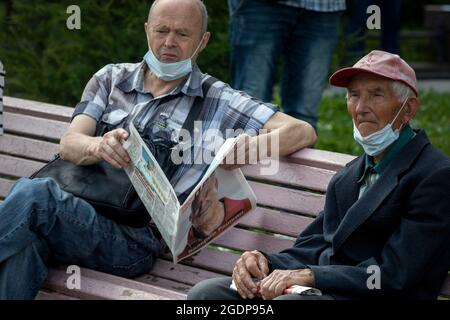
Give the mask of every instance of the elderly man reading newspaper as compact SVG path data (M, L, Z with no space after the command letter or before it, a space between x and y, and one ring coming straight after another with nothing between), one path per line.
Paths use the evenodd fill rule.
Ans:
M80 103L76 106L71 124L60 145L60 157L77 165L82 166L105 161L118 168L126 168L130 163L130 157L121 144L130 136L126 125L136 105L144 105L139 117L135 119L136 129L153 135L155 144L171 148L174 141L178 140L179 133L195 101L200 99L202 110L200 116L203 130L215 129L224 136L227 129L238 130L251 134L251 139L240 139L240 143L249 154L258 145L260 150L266 147L257 142L278 138L278 150L266 150L268 156L282 156L315 143L315 133L310 125L279 112L276 106L258 101L242 92L236 91L220 81L213 82L207 93L203 91L203 85L210 77L201 72L195 62L208 43L211 34L207 30L207 12L202 0L158 0L153 3L143 30L149 49L142 62L107 65L95 74L86 86ZM160 239L147 224L137 227L120 224L100 214L87 202L66 192L53 179L21 179L13 187L9 195L0 206L0 299L33 299L47 276L47 267L49 259L62 263L73 264L126 277L133 277L149 272L161 251ZM181 196L198 182L208 164L183 164L173 171L170 181L177 196ZM231 169L242 164L238 162L225 164L225 168ZM260 128L268 131L258 135Z

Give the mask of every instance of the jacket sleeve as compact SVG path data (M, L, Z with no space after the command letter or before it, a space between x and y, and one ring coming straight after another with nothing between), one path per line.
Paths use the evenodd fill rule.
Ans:
M357 294L385 295L405 292L419 282L430 267L437 264L445 264L444 268L450 268L449 254L450 232L450 167L446 167L437 171L426 178L415 188L408 200L407 212L402 218L397 231L393 233L384 246L378 259L374 257L370 258L356 266L335 265L321 266L313 264L307 266L313 270L315 279L315 286L322 290L330 292L349 292ZM370 290L368 286L368 280L371 274L367 271L370 266L378 266L380 273L380 290Z
M319 216L303 231L297 239L293 247L275 254L271 254L263 253L269 261L272 269L285 269L289 270L302 269L306 268L308 264L317 264L319 255L327 247L327 243L324 240L322 231L323 229L323 212L321 212Z
M320 254L331 244L324 238L324 219L334 219L333 215L337 214L334 210L335 204L336 202L334 188L335 183L343 173L339 171L331 180L327 189L325 208L316 218L297 238L294 244L291 248L284 250L279 253L273 254L263 253L269 261L272 269L282 269L289 270L302 269L307 267L307 265L317 265L319 260ZM324 216L326 212L327 217Z

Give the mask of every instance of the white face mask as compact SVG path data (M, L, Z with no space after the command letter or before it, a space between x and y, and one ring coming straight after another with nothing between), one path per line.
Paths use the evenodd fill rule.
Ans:
M164 63L158 60L149 46L149 52L143 57L152 72L160 79L164 81L170 81L174 80L179 79L192 72L192 59L195 55L199 49L202 43L203 37L202 39L194 52L191 57L184 60L172 63Z
M354 138L363 148L366 153L370 156L376 156L380 154L389 146L398 139L400 133L400 129L393 130L392 125L395 121L399 114L400 114L408 99L406 98L397 114L394 118L391 123L387 124L384 128L365 137L362 136L357 127L353 121L354 131Z

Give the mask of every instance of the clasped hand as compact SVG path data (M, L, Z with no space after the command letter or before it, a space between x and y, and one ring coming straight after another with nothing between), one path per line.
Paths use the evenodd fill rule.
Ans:
M312 287L314 286L314 277L311 269L286 270L275 270L269 274L269 266L266 258L260 251L247 251L237 261L234 268L232 276L239 294L244 299L251 299L255 297L260 297L266 300L270 300L282 295L285 289L293 285L298 285Z

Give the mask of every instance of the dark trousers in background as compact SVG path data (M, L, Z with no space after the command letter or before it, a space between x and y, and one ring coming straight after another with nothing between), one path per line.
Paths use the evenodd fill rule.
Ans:
M347 18L345 28L346 37L352 37L352 41L347 50L347 58L345 64L353 64L357 60L367 53L365 47L365 35L367 30L367 19L371 16L367 12L367 8L371 5L379 5L381 13L380 48L381 50L396 54L400 54L400 44L399 40L401 8L402 4L402 0L353 0L350 4L350 16Z
M294 117L308 122L315 127L319 116L318 108L328 77L331 63L338 37L340 12L319 12L278 4L274 1L254 0L229 0L230 18L231 72L231 86L236 89L241 90L265 102L271 102L273 97L273 87L276 75L278 61L282 60L281 79L281 104L284 112Z

